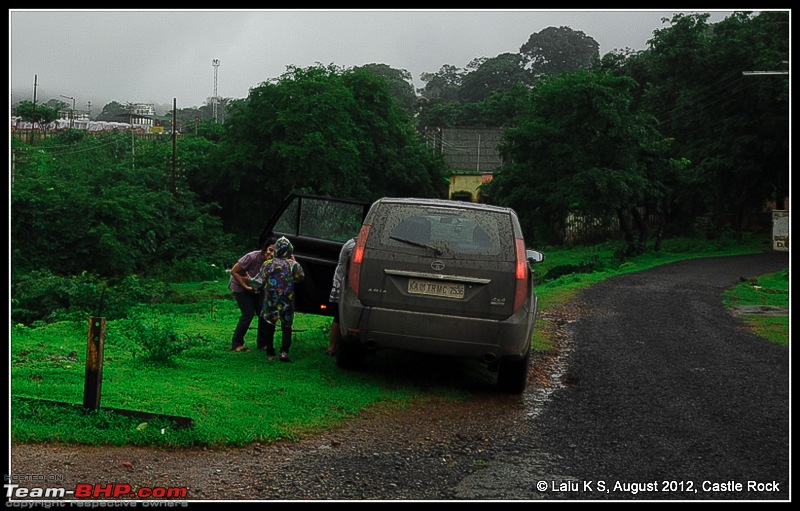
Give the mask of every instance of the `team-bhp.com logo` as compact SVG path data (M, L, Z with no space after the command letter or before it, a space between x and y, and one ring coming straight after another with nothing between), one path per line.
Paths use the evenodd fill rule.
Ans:
M6 491L6 498L29 499L29 498L62 499L68 498L81 499L122 499L126 498L135 499L186 499L188 494L187 487L143 487L135 488L127 484L96 484L78 483L73 491L62 488L34 488L22 487L17 484L4 484Z

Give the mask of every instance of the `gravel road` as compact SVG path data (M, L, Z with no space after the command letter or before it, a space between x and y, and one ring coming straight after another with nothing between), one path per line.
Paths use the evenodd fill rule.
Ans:
M545 313L559 326L560 356L536 359L528 390L521 396L497 395L488 385L469 383L473 398L460 403L427 396L400 413L374 409L338 429L297 442L219 450L201 449L178 450L96 447L44 444L11 446L11 473L20 487L74 488L76 484L128 484L135 488L186 488L189 501L354 501L556 501L659 500L790 501L790 348L774 345L743 330L743 323L721 305L722 292L744 277L751 277L789 267L788 253L776 253L685 261L634 274L619 276L584 291L571 305Z

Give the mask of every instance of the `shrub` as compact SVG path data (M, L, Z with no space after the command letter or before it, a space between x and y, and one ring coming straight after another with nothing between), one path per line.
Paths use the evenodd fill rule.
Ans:
M39 321L50 322L66 319L77 319L91 315L101 315L114 319L126 318L134 306L143 303L156 303L166 294L167 284L150 279L143 279L136 275L129 275L115 285L95 274L84 272L79 275L65 276L54 275L49 269L20 275L11 285L11 317L13 322L29 325Z
M174 316L155 315L142 312L136 312L131 315L121 335L113 334L108 336L109 342L122 345L132 351L134 358L138 357L145 362L168 363L175 363L175 357L196 344L197 338L184 334L179 333L174 324Z

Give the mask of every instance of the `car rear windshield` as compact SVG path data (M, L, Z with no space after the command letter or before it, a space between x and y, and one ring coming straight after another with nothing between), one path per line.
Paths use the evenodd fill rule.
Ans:
M447 207L391 204L384 208L379 208L372 222L373 232L384 247L398 248L412 246L424 246L441 251L441 255L493 258L504 260L513 260L515 255L514 248L514 237L510 216L506 213L464 208L451 208Z

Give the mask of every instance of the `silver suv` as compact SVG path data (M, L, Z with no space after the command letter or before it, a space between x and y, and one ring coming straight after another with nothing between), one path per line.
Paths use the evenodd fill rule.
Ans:
M405 198L384 198L373 203L362 225L351 259L347 281L340 302L341 343L337 351L337 363L344 368L358 368L367 351L388 348L480 360L498 371L497 384L501 391L519 393L525 389L530 358L530 346L538 305L529 264L543 261L542 252L526 249L516 212L508 208L448 200Z

